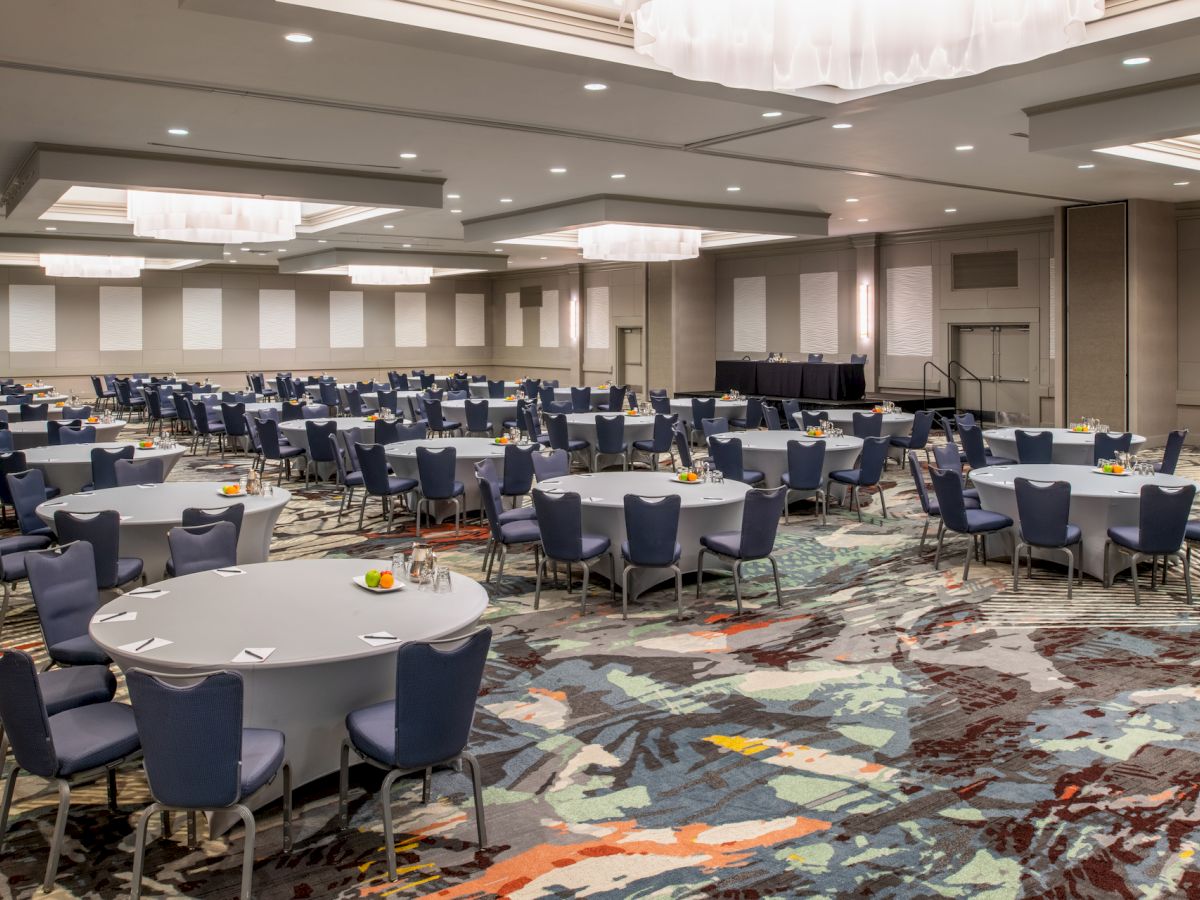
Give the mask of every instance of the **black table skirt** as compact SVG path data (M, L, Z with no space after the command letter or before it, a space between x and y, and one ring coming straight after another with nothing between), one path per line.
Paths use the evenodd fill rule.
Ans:
M747 361L717 360L716 365L716 382L713 388L718 391L738 390L743 393L768 396L852 401L862 399L865 393L865 378L864 365L860 363L771 363Z

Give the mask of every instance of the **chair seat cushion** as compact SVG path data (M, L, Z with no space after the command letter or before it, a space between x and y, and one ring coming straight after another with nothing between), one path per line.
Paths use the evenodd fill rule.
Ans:
M241 798L245 798L269 782L278 770L284 759L285 745L283 733L272 729L246 728L242 734Z
M909 448L912 441L911 435L893 435L889 437L889 444L894 447Z
M107 665L110 661L109 657L94 642L89 635L84 634L47 647L50 658L57 662L72 665L89 665L94 664Z
M1138 526L1132 525L1110 527L1107 532L1108 536L1114 543L1135 551L1139 550L1140 540L1140 530Z
M638 559L634 557L629 541L624 541L621 545L621 553L623 559L636 565L653 566L670 566L676 564L679 560L681 556L681 548L680 544L676 542L673 547L673 556L668 560L654 560L648 561L644 559Z
M523 506L505 510L498 514L499 523L504 524L527 520L536 520L536 509L532 506Z
M503 543L508 544L526 543L539 541L541 536L538 524L535 519L519 519L514 521L504 522L502 521L500 525Z
M988 466L1000 466L1015 465L1017 464L1017 460L1005 457L993 456L989 454L986 457L986 462Z
M569 439L567 442L567 448L569 452L573 452L586 449L591 446L588 441L579 439Z
M346 725L350 740L354 747L369 758L387 765L393 764L395 757L395 700L390 700L356 710L347 716Z
M667 452L669 448L658 449L652 439L634 441L632 445L633 449L646 453Z
M0 538L0 555L21 554L25 551L44 549L50 545L51 539L44 535L22 535Z
M781 476L782 483L791 490L802 491L815 491L823 489L823 484L819 479L819 472L818 475L818 483L814 485L804 485L798 486L794 485L790 473L785 472Z
M418 487L418 481L413 479L394 475L388 475L388 494L399 494L411 492Z
M117 574L116 585L122 585L134 580L142 575L144 566L142 558L118 558L117 563Z
M365 482L363 474L359 471L351 471L346 473L343 482L344 486L351 487L359 487L364 486Z
M290 445L280 445L280 457L283 459L288 459L297 457L306 453L305 449L301 447Z
M614 455L628 453L628 445L626 442L622 442L619 448L601 449L598 444L595 451L601 455L609 454Z
M58 776L65 777L114 762L135 752L141 747L132 708L125 704L113 703L98 703L66 710L49 718L49 728L59 761Z
M704 548L725 556L736 557L740 556L741 531L729 531L727 532L718 532L702 536L700 540Z
M51 499L60 495L60 488L52 486L47 486L45 489L45 494L47 499Z
M588 560L596 557L607 552L612 544L608 536L598 535L582 534L582 548L581 559Z
M1009 517L999 513L980 509L966 509L966 516L969 532L974 533L988 532L1010 527L1013 523Z
M964 489L962 493L965 500L974 500L978 506L979 499L980 499L978 489Z
M1185 540L1200 541L1200 520L1192 520L1187 523L1185 534Z
M440 430L456 430L462 428L462 423L455 421L444 419Z
M856 485L860 483L861 473L861 469L853 469L849 470L840 470L832 471L829 476L831 480L846 484Z
M762 471L750 469L744 469L741 481L746 484L751 485L761 482L765 480L765 475Z
M98 703L105 703L113 698L116 688L116 679L110 669L103 665L84 665L52 669L38 675L38 681L48 716L53 716L66 710Z

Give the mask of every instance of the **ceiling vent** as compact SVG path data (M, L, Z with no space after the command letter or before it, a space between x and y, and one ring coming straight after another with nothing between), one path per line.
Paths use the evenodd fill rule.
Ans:
M1017 250L997 251L952 254L952 290L970 290L1012 288L1018 287L1018 276L1019 262Z

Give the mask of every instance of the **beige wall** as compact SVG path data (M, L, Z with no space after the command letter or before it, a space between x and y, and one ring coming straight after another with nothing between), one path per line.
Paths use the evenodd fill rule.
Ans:
M1177 395L1179 424L1195 433L1200 432L1200 204L1178 209L1177 229L1178 249L1178 302L1177 353L1178 390Z

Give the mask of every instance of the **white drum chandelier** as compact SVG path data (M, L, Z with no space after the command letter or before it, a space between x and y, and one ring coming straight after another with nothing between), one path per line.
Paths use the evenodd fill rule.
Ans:
M579 245L584 259L620 261L663 261L695 258L699 255L701 242L701 230L642 225L618 224L600 224L602 225L579 227L578 232Z
M49 254L40 254L39 262L48 277L107 278L138 278L145 264L144 258L111 256Z
M349 265L348 269L352 283L366 285L421 285L430 283L433 272L432 267L411 267L368 265Z
M818 85L833 85L847 90L966 76L1044 56L1082 42L1086 23L1103 17L1105 0L612 0L633 23L636 50L680 77L747 89L787 91Z
M129 190L127 194L127 217L132 220L134 235L158 239L223 244L283 241L294 239L302 217L301 202L204 194L182 194Z

